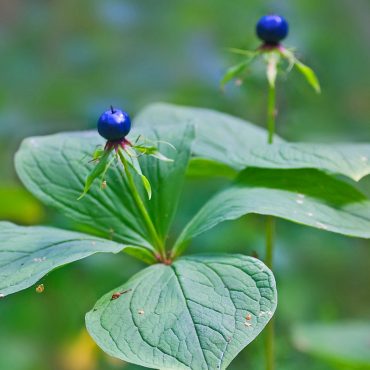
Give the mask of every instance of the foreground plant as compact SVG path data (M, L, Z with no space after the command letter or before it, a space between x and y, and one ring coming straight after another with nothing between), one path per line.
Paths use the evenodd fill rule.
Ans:
M104 351L118 358L144 366L160 369L225 369L236 355L257 336L273 315L277 302L275 282L271 271L259 260L244 255L201 255L176 258L167 242L170 227L177 205L186 171L189 163L195 127L187 124L174 127L138 128L138 132L132 132L130 118L124 111L113 108L101 116L98 122L99 133L106 139L106 143L94 132L57 134L51 136L26 139L16 157L16 167L20 177L29 189L45 203L58 209L89 231L85 234L46 227L22 227L6 222L0 223L1 236L0 247L1 268L0 294L2 298L33 285L53 268L81 259L98 252L118 253L123 251L151 265L120 286L104 295L86 316L86 326L91 335ZM137 144L138 133L148 142L156 143L159 147ZM148 197L148 184L151 184L152 198ZM85 160L93 152L93 161ZM100 186L94 184L99 178Z
M338 173L356 181L370 173L370 146L364 144L328 145L287 143L277 136L276 144L266 145L266 131L232 116L209 110L155 104L145 109L136 117L134 127L125 138L132 143L140 135L158 145L157 150L173 162L161 161L150 155L136 157L143 174L151 184L153 198L149 199L141 178L132 167L128 167L129 175L112 150L114 162L104 176L108 185L103 188L94 182L85 196L77 201L88 177L99 164L85 159L99 147L104 147L107 142L95 132L73 132L26 139L16 155L16 169L25 186L44 203L55 208L76 222L86 234L47 227L22 227L6 222L0 222L0 294L6 300L10 294L32 286L53 269L96 253L118 253L122 251L151 265L120 286L113 289L100 299L86 317L86 325L91 335L105 352L126 361L156 369L226 369L234 357L261 332L275 311L277 300L275 281L270 270L259 260L243 255L182 256L190 242L196 237L224 221L236 219L248 213L266 214L349 236L370 238L370 201L349 181L342 181L330 175ZM205 168L208 176L225 176L236 179L208 201L191 220L172 244L168 240L185 176L203 174ZM134 198L129 180L130 175L160 241L150 232L146 221ZM45 290L47 295L47 280L42 280ZM164 142L173 144L175 150ZM166 254L160 254L163 246Z

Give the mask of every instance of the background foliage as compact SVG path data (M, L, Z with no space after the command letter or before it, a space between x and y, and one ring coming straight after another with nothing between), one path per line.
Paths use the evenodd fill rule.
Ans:
M231 46L252 48L259 46L254 34L254 25L259 16L270 11L278 11L289 19L292 32L285 44L297 47L303 60L315 68L320 78L323 91L320 97L312 93L298 74L292 73L288 83L278 82L279 106L278 134L292 141L370 141L368 118L370 114L370 76L367 72L370 56L368 41L370 34L370 4L365 0L291 1L279 2L206 0L201 2L176 0L155 2L107 0L56 1L16 0L0 2L1 91L0 97L0 218L24 224L40 223L78 229L63 217L45 209L22 189L14 173L13 155L22 138L32 135L94 127L97 116L110 104L124 107L134 114L147 103L158 100L217 109L263 124L265 117L265 82L263 72L252 75L241 88L228 86L224 95L219 89L219 81L225 68L237 60L224 49ZM369 264L370 256L369 241L349 238L278 221L279 236L275 271L279 287L278 330L278 368L308 370L347 369L351 366L330 356L308 357L309 346L302 346L302 329L297 324L316 322L334 323L370 319ZM100 255L56 271L44 280L45 292L39 296L31 289L0 302L0 368L16 370L72 369L140 369L108 358L90 342L83 330L85 312L109 289L119 285L141 266L130 257ZM254 216L248 216L232 224L223 224L205 236L200 236L192 246L192 251L221 251L263 254L264 219ZM222 186L221 179L209 182L189 180L176 223L179 228L210 194ZM231 366L231 370L263 368L262 337L246 349ZM360 184L369 195L369 179Z

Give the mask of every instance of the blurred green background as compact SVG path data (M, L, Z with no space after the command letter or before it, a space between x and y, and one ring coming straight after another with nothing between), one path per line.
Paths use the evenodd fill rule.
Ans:
M302 60L313 67L321 80L323 93L318 97L295 72L278 82L279 106L278 131L285 138L295 141L370 141L369 119L370 115L370 47L370 2L366 0L241 1L211 0L195 1L89 0L2 0L0 4L0 64L0 218L23 224L48 224L75 229L74 224L41 205L23 189L14 172L12 156L24 137L68 130L81 130L94 127L98 115L111 104L124 108L133 115L147 103L161 101L213 108L240 116L261 125L265 120L266 84L262 71L255 71L240 88L229 84L223 94L218 87L224 69L240 60L226 51L228 47L256 48L259 44L254 35L254 26L260 15L277 11L290 21L291 33L285 44L296 47ZM362 329L370 318L370 246L368 241L347 238L279 221L276 271L279 293L279 305L276 317L278 369L325 370L370 367L340 358L346 347L356 359L356 351L362 350L365 358L370 351L370 333L352 336L346 341L340 340L341 326L346 334L347 320L355 320ZM29 289L0 302L0 370L80 370L141 369L107 357L93 345L84 331L84 315L101 295L124 281L142 266L130 257L122 256L97 256L56 271L44 278L45 292L40 295ZM236 222L223 225L192 243L192 252L222 251L263 254L264 218L249 216ZM180 227L210 194L222 186L222 181L188 181L175 227ZM338 353L334 356L310 347L310 340L317 344L323 337L304 332L312 323L337 324ZM262 336L240 354L230 367L231 370L264 369ZM370 180L364 179L360 186L370 195Z

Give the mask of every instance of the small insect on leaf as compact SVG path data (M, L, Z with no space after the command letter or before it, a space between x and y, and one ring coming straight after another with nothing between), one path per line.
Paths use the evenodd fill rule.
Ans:
M245 318L247 321L250 321L252 318L251 314L248 313Z
M116 292L112 295L111 300L115 300L119 298L120 296L121 298L121 295L125 294L131 291L133 289L130 289L126 290L122 292Z
M2 293L0 293L0 299L6 298L4 297L6 296Z
M40 293L39 294L43 293L45 289L44 284L42 284L38 285L35 289L36 293Z

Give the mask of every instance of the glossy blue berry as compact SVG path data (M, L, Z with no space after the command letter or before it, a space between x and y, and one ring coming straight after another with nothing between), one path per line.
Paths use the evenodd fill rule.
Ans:
M100 117L97 124L97 128L100 135L109 141L119 141L125 138L126 135L130 132L131 126L131 120L128 114L122 110L118 109L112 107L111 109L103 113Z
M267 44L273 45L277 44L287 36L289 31L289 27L288 23L284 17L274 14L261 17L257 24L256 29L257 36L263 41Z

